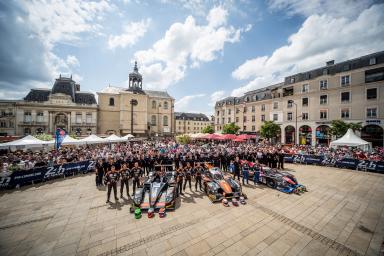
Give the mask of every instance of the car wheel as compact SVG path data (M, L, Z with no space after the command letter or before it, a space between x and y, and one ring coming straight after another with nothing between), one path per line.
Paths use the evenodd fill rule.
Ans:
M271 179L267 179L266 183L268 184L265 184L269 187L274 188L276 188L276 182L275 181Z

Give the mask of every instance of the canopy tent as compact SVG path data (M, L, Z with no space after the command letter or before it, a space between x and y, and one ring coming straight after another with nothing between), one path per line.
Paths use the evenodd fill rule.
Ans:
M18 140L13 141L6 143L0 144L0 148L19 147L32 148L43 147L48 145L52 145L54 143L51 141L46 141L40 140L30 135L28 135Z
M223 138L229 140L233 140L237 139L237 136L234 134L223 134Z
M196 139L201 138L207 134L201 133L197 133L195 134L189 134L190 137Z
M225 139L222 135L216 134L207 134L209 135L205 135L205 136L201 138L212 140L225 140Z
M85 138L78 140L83 144L91 144L104 143L108 142L106 140L97 136L93 134Z
M248 140L248 139L252 139L256 138L256 135L242 134L236 137L239 139Z
M370 143L362 139L356 135L355 134L352 129L348 129L348 130L344 136L339 139L335 140L330 143L330 147L346 146L351 147L357 147L361 148L365 150L369 150L370 148Z
M76 139L73 138L68 135L66 135L62 142L62 145L75 145L82 144L82 142L80 140ZM53 142L54 144L54 139Z
M130 134L128 134L122 137L125 141L131 138L134 138L134 135Z
M112 142L110 143L117 142L122 142L127 141L127 138L116 136L118 135L113 134L108 137L103 140L106 140L108 142Z

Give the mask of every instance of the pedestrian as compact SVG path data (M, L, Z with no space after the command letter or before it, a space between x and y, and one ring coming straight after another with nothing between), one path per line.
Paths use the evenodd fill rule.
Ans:
M237 175L238 182L239 180L240 182L240 170L241 166L240 161L238 156L236 156L234 163L234 176L235 180Z
M248 185L249 183L249 167L248 163L244 163L242 167L242 184L245 185L245 181Z
M131 170L131 172L133 187L133 193L132 195L133 197L136 191L136 187L137 189L140 185L140 179L143 175L143 171L141 167L139 165L138 161L136 161L134 162L134 166Z
M120 172L121 179L120 190L120 197L123 198L123 193L124 187L126 187L126 191L127 197L130 197L129 192L129 187L130 171L128 168L126 163L123 163Z
M96 172L95 170L96 174L96 186L98 187L102 185L102 183L104 175L104 167L103 162L101 158L100 157L97 161L96 165L95 166Z
M199 188L201 192L202 190L202 177L203 171L204 171L199 162L197 164L196 162L196 167L194 168L195 184L195 191L197 191L197 188L199 184Z
M182 167L181 166L177 169L176 173L176 177L177 187L176 191L177 197L181 195L184 195L182 191L182 188L184 176L184 172Z
M116 170L114 164L113 166L112 164L111 169L106 175L106 183L108 187L107 195L107 199L106 203L110 203L110 198L111 190L113 189L115 200L116 203L119 199L117 196L117 183L119 178L119 174Z
M185 168L184 167L184 172L185 176L183 189L184 193L186 188L187 182L189 185L190 191L192 191L191 181L192 177L192 167L190 162L187 162L187 164Z

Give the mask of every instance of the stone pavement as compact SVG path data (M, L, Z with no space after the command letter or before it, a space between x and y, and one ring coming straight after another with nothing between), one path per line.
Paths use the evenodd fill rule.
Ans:
M315 166L287 165L300 182L308 187L309 191L301 196L284 194L261 185L257 187L251 186L244 188L249 198L246 206L224 208L221 204L213 204L200 192L187 193L181 200L181 205L176 211L168 213L167 218L161 219L157 215L151 220L145 215L138 221L129 212L129 204L121 198L119 204L105 205L106 192L97 190L94 185L94 176L89 175L1 193L0 198L0 255L187 255L372 255L379 255L384 236L384 175Z

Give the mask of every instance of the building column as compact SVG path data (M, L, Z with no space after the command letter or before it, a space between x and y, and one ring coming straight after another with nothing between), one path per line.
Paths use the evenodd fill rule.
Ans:
M281 131L281 144L285 144L286 143L285 138L285 127L281 126L280 125Z
M316 144L316 124L315 126L311 126L312 132L312 143L311 141L312 146L315 146Z

